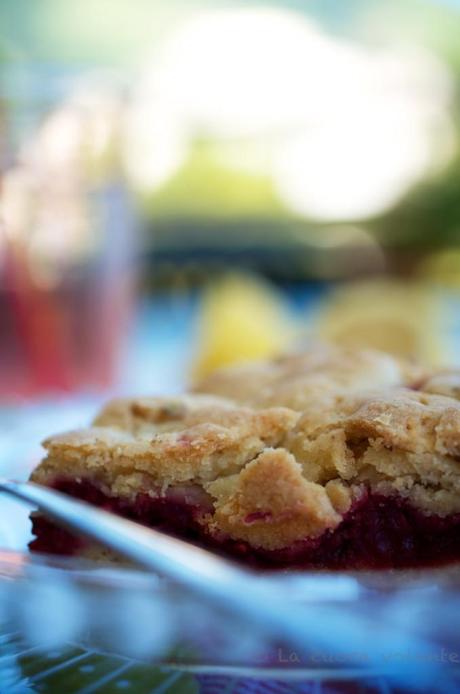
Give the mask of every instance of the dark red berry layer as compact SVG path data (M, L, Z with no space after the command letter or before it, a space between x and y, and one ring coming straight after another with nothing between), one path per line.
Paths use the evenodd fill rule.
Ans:
M146 494L139 494L134 503L107 496L89 481L56 480L53 488L125 517L204 546L252 567L263 568L332 568L336 569L402 567L437 565L460 559L460 514L443 518L422 513L400 498L366 494L345 516L342 522L335 530L325 532L321 537L298 542L286 549L271 551L256 549L244 542L235 541L225 537L211 537L199 521L210 509L204 497L199 503L191 503L189 498L180 496L153 498ZM36 537L30 544L30 550L54 554L75 555L85 546L84 542L38 515L33 520L33 532Z

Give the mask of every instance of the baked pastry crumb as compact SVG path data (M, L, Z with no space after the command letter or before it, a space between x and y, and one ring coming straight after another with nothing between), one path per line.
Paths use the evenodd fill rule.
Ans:
M366 349L360 350L339 347L331 344L316 343L306 351L286 355L270 361L251 363L220 369L196 384L194 390L198 393L209 393L233 399L237 402L255 407L278 406L282 405L301 411L314 402L327 398L331 394L357 392L370 389L404 386L410 387L427 377L427 371L420 366L379 351Z
M235 381L221 373L214 384L228 396L199 393L170 397L116 399L105 406L88 429L52 436L43 443L48 453L30 479L144 523L186 538L255 566L319 566L323 568L420 565L460 558L460 402L449 395L440 395L401 385L420 378L421 371L378 353L343 353L340 370L336 347L324 354L308 353L245 369L251 374L245 383L239 370ZM62 552L68 545L78 555L92 550L74 545L38 516L32 550ZM229 398L232 382L239 402ZM257 393L257 377L262 385Z

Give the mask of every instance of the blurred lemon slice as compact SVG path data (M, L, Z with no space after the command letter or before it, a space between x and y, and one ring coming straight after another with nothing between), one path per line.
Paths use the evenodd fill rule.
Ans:
M438 366L448 361L448 342L444 328L443 309L437 294L427 286L420 283L391 280L377 280L357 283L342 287L333 292L320 309L315 324L316 331L320 337L350 347L361 347L379 349L401 357L419 360L426 364Z
M231 275L210 286L204 293L200 309L197 354L192 372L194 378L201 378L217 368L234 363L271 357L285 349L291 342L294 333L287 309L282 299L270 285L252 276L240 275Z
M420 275L443 287L458 291L460 288L460 249L456 248L447 248L432 254L426 258L419 268Z

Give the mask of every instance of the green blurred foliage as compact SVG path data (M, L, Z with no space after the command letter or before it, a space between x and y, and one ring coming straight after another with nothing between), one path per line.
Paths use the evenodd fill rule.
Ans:
M269 177L247 173L224 166L219 162L219 148L215 143L198 139L193 142L185 162L171 179L152 194L144 196L143 203L147 214L165 217L176 215L179 209L182 217L197 217L201 216L213 219L240 217L287 217L286 210L280 202Z
M165 0L153 3L149 0L42 0L38 4L27 0L0 2L0 61L12 62L65 63L113 66L117 69L130 70L162 39L178 20L199 8L229 5L222 0ZM268 219L279 222L279 235L285 239L291 232L294 239L302 226L305 234L318 232L318 224L310 220L291 218L278 200L268 179L227 168L220 164L209 143L197 140L183 168L165 185L150 195L143 197L143 207L147 216L156 215L158 232L161 236L162 220L193 217L193 230L200 226L200 220L233 220L244 226L245 220ZM341 0L304 0L280 1L253 3L295 9L313 17L329 30L369 43L413 42L435 51L450 67L460 83L460 11L445 4L423 0L354 0L346 4ZM366 222L365 227L377 235L385 246L399 248L427 248L460 244L460 145L459 153L445 170L417 185L388 212ZM460 104L457 96L453 117L460 134ZM249 4L233 2L233 6Z

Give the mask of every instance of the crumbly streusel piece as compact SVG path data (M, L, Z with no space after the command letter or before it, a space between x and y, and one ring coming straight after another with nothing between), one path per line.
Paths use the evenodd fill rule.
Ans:
M399 495L424 511L441 515L460 513L460 403L450 398L403 389L393 391L359 394L334 400L328 409L323 409L320 421L313 408L303 414L296 427L286 436L285 445L302 465L305 478L323 484L337 478L352 484L365 484L377 493Z
M266 450L242 468L240 472L205 484L205 488L213 499L215 510L211 525L213 531L223 531L233 538L245 540L253 546L272 550L287 547L306 538L315 538L339 526L344 516L354 504L367 494L396 498L408 502L422 513L444 517L460 513L460 404L447 398L400 389L394 392L355 395L331 400L329 409L322 409L320 418L313 406L287 435L282 448Z
M316 344L304 352L284 356L271 361L255 363L221 369L215 372L196 385L195 392L209 393L231 398L239 402L257 407L281 405L301 411L313 402L329 398L330 394L345 393L383 387L393 387L409 385L418 381L424 376L424 369L384 353L372 350L352 350L328 344Z
M442 558L460 558L460 402L452 398L408 389L389 388L359 391L329 388L322 391L321 398L309 397L302 413L282 407L254 409L217 397L198 395L163 398L122 399L109 403L87 429L49 438L44 444L49 454L33 473L31 479L143 522L221 549L232 556L261 557L287 565L294 560L324 567L374 565L396 566ZM59 551L65 544L61 535L38 519L35 527L40 551Z
M340 523L342 517L335 509L326 487L308 480L303 474L302 467L288 451L281 449L267 449L254 460L247 464L239 474L218 479L206 485L207 490L215 500L215 512L211 525L212 529L217 532L224 532L235 539L245 540L255 546L273 550L285 547L306 537L314 538L335 527ZM350 497L347 498L346 509L350 504ZM340 510L345 510L343 504Z
M89 477L103 487L104 491L131 495L141 488L145 491L193 481L214 480L217 476L235 473L267 446L277 445L298 418L298 414L285 408L275 408L258 410L237 406L224 399L199 395L170 398L146 398L117 400L109 403L96 418L91 428L51 437L43 442L48 454L32 475L32 480L42 482L54 476Z

